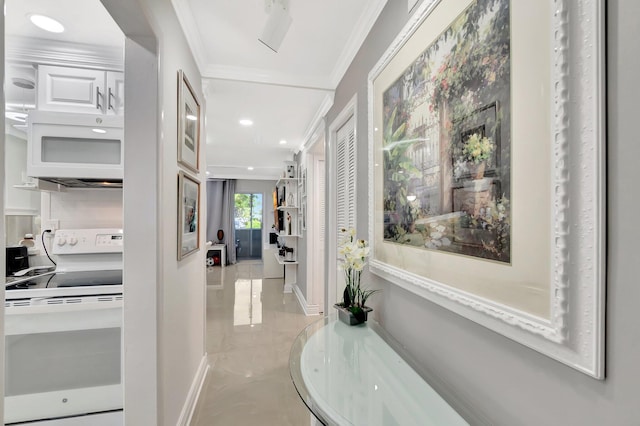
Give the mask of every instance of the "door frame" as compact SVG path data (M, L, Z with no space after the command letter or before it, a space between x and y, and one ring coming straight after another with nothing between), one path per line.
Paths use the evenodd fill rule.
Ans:
M325 312L328 312L329 306L339 301L337 288L339 275L338 270L337 247L338 240L337 233L337 132L352 116L354 119L354 138L357 145L357 139L358 135L357 128L357 94L355 94L329 126L329 138L325 155L325 160L327 187L326 210L328 214L326 215L325 246L326 265L325 276L326 287L325 298Z

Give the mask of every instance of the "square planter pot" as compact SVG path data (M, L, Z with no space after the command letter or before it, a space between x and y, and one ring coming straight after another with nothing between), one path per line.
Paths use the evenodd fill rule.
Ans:
M338 317L340 321L348 325L357 325L366 322L367 320L368 313L372 311L372 308L366 307L362 308L362 315L357 316L352 312L349 309L345 308L340 304L334 304L334 306L338 312Z

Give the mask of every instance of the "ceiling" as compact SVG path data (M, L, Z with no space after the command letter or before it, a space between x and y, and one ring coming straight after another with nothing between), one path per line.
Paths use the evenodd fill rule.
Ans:
M202 75L206 106L205 137L208 177L259 179L278 179L285 161L290 159L305 143L309 143L333 101L333 92L387 0L283 0L293 21L276 53L257 40L268 21L272 0L171 0ZM82 40L84 44L106 47L122 46L122 34L97 0L6 0L7 57L11 56L9 41L25 38L52 39L62 42ZM65 33L52 35L36 28L28 20L29 13L41 13L59 19L68 29ZM7 85L7 103L33 105L33 93ZM34 72L27 64L7 68L7 82L15 75ZM238 121L243 118L252 119L253 127L242 127Z

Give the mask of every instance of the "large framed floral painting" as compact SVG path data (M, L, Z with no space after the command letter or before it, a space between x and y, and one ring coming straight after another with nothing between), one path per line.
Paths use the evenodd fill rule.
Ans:
M604 207L603 88L603 5L601 0L518 2L511 0L425 0L369 74L370 208L371 271L405 288L593 376L603 378ZM570 43L574 34L584 34L590 43Z

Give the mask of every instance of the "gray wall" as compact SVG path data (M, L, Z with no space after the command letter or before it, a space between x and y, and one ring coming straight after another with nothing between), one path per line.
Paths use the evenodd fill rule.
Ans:
M609 0L607 4L608 108L608 185L607 273L606 380L598 381L376 277L371 280L383 289L382 294L372 300L377 318L390 333L405 346L416 360L420 371L472 424L515 425L640 425L639 385L640 381L640 308L640 287L637 281L638 250L636 245L640 238L640 229L636 217L640 206L637 184L640 180L640 169L636 166L640 153L635 122L640 111L637 103L640 96L636 79L640 72L640 62L637 43L640 38L640 1ZM390 0L338 88L333 108L328 112L327 123L331 123L354 94L358 93L358 153L367 153L367 74L408 20L405 1ZM368 223L367 207L367 155L358 155L358 215L359 233L365 236Z

